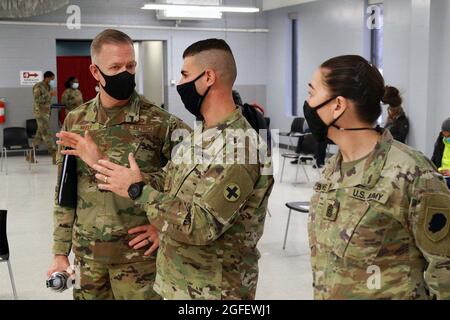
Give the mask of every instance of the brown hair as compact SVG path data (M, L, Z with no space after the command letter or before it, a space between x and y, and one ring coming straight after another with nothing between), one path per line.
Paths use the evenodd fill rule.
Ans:
M131 38L126 34L118 30L112 29L106 29L99 34L95 37L91 44L91 54L92 60L100 52L104 44L129 44L133 47L133 42Z
M397 88L389 86L386 86L384 95L382 99L383 103L388 105L392 108L397 108L401 106L403 101Z
M353 101L356 107L358 117L363 121L371 124L375 123L382 113L381 102L388 104L401 104L401 98L397 89L393 87L386 87L383 77L377 68L371 65L367 60L360 56L356 55L345 55L332 58L324 62L320 67L325 70L323 73L325 85L330 89L333 96L341 96Z

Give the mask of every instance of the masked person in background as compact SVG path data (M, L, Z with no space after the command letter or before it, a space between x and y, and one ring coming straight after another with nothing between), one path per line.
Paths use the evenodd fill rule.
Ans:
M373 127L382 112L381 103L390 104L398 91L385 86L384 80L377 68L371 65L363 57L350 55L335 57L323 63L315 73L309 87L309 95L304 107L305 117L313 134L320 140L330 139L339 146L339 153L329 160L315 188L315 193L311 201L308 227L315 299L450 299L450 191L432 163L421 153L393 139L389 131Z
M433 155L431 160L436 166L441 174L446 178L449 189L450 187L450 117L443 122L440 133L435 144Z
M385 126L385 129L389 130L392 135L394 139L400 142L405 143L409 132L409 121L406 115L402 106L402 99L398 90L392 86L386 91L393 96L391 97L386 97L390 103L388 109L388 118Z
M83 97L81 92L79 89L79 82L77 78L75 77L69 77L65 84L65 88L66 88L62 95L61 102L61 103L65 105L66 114L67 113L73 110L82 104L83 104Z
M75 276L79 285L74 288L74 299L161 299L153 289L156 269L155 254L159 244L158 231L156 227L149 224L145 211L131 200L120 197L110 192L103 192L99 190L91 167L101 159L108 159L116 164L125 165L129 163L129 153L134 154L134 158L141 168L141 179L150 184L150 174L159 171L171 157L172 150L176 144L170 137L177 128L191 130L180 120L138 95L135 90L135 80L136 64L133 43L129 36L120 31L108 29L99 34L93 41L91 47L92 64L90 70L93 76L100 83L100 92L95 98L69 113L65 120L62 132L56 135L61 139L58 143L70 148L61 153L81 157L77 162L78 184L77 193L78 201L76 210L54 204L53 262L48 271L48 276L57 271L65 271L69 265L68 256L72 249L75 255ZM151 185L159 191L162 187L155 182ZM61 171L61 160L58 165Z
M44 73L44 80L34 85L33 89L34 105L33 111L37 124L37 130L33 142L33 146L37 148L42 142L46 143L49 153L53 159L53 164L56 164L56 148L50 128L50 113L51 99L57 95L55 89L56 87L55 76L53 72L49 71ZM27 161L34 163L36 161L32 152L27 157Z

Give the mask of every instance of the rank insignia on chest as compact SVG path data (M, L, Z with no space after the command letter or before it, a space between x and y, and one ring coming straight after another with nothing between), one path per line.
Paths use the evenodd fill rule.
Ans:
M241 192L240 187L236 184L232 183L227 185L224 190L224 196L227 201L231 202L235 202L240 198Z
M339 211L339 202L336 200L330 200L328 201L327 201L324 214L324 219L332 221L335 221L337 217L337 215Z

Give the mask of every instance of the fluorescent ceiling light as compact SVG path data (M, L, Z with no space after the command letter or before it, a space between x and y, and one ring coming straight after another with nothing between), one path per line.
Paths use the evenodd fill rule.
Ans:
M216 10L208 10L210 11L203 10L201 11L189 10L178 8L172 8L169 10L164 10L164 17L167 18L177 18L177 17L201 19L221 19L222 17L222 13Z
M255 13L260 11L259 8L253 7L234 7L228 6L194 5L186 5L164 4L146 4L140 9L151 10L169 10L173 9L190 10L199 11L197 12L205 11L209 13L214 11L215 12L222 12L245 13Z

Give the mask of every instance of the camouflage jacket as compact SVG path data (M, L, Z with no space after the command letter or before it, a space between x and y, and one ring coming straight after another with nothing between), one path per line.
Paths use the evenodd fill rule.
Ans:
M43 81L40 82L34 85L33 89L34 105L34 109L33 109L36 116L48 116L50 115L51 95L51 87L43 82Z
M392 135L386 130L372 153L364 160L360 161L352 168L342 172L342 157L340 153L331 159L327 165L319 182L315 186L315 194L312 199L309 220L309 236L314 284L314 295L316 299L427 299L434 297L439 299L450 298L450 192L442 178L437 174L436 169L421 153L393 140Z
M225 130L243 129L257 135L238 109L217 127L204 131L201 139L202 126L197 127L193 135L186 139L172 160L168 165L165 181L164 192L160 192L149 186L144 187L143 195L136 201L145 206L149 219L161 232L161 242L157 260L157 275L154 288L165 299L253 299L256 290L259 253L256 246L263 232L268 200L273 184L273 177L270 169L263 174L262 168L270 168L269 157L262 161L260 157L252 162L248 155L242 162L225 164L218 156L233 155L233 148L226 148ZM185 155L196 157L201 154L205 155L203 161L178 161ZM238 148L246 154L249 149L255 147L254 140L247 144L239 144Z
M64 91L62 96L61 99L61 103L65 105L67 112L69 112L73 110L79 106L83 104L83 97L81 91L77 89L76 89L69 88Z
M58 186L56 187L54 217L54 243L53 250L54 254L68 254L73 244L73 252L81 258L107 263L121 263L139 261L146 259L143 255L144 250L136 250L129 248L128 243L135 236L130 236L127 232L130 228L149 223L145 211L130 200L118 196L110 192L103 192L98 189L96 180L92 171L84 162L78 159L77 165L78 177L78 202L76 210L57 206L57 196ZM160 108L153 105L142 98L135 92L131 98L130 103L110 120L100 105L99 96L69 113L64 122L63 130L82 134L88 129L92 137L103 153L112 161L121 165L128 165L128 153L133 152L145 178L148 182L150 174L161 169L171 157L171 152L176 143L171 141L170 137L173 131L178 128L184 128L190 130L183 122ZM61 161L59 160L59 174L61 171Z

